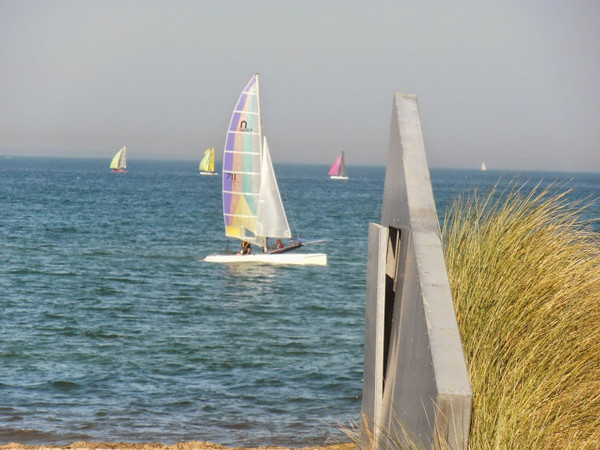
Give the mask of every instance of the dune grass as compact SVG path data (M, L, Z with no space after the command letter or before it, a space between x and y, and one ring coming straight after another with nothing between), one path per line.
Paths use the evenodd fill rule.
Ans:
M580 217L589 205L568 200L569 191L560 184L530 187L513 180L504 190L458 198L445 216L442 233L446 263L473 393L473 407L468 447L473 449L540 448L581 449L600 447L600 234ZM389 430L379 430L385 442L376 443L372 434L373 425L363 416L363 422L342 429L359 448L424 448L401 426L402 436L391 436ZM443 442L437 442L440 448L452 447Z
M515 180L504 190L457 200L444 219L442 236L449 275L473 393L473 407L469 448L598 448L600 444L600 236L581 219L584 203L567 201L567 190L557 193L561 185L546 188L518 185Z
M341 425L340 429L351 441L357 448L362 450L371 449L392 450L408 448L412 450L424 450L428 447L423 444L419 438L405 426L400 418L394 414L394 419L396 426L391 429L380 427L372 421L372 419L363 414L362 416L361 423L352 423L348 425ZM444 450L451 448L439 441L437 448ZM377 435L373 432L377 429Z

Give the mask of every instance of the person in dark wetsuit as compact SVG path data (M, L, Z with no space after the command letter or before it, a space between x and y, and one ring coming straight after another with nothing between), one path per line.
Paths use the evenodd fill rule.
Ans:
M251 252L251 247L250 243L246 241L242 241L242 248L239 253L241 255L249 255Z

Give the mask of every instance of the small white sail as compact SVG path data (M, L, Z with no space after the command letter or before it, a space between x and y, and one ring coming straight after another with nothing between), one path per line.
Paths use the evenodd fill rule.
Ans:
M482 171L487 171L487 167L485 163L486 162L482 162L480 169Z
M256 224L256 236L265 238L269 237L276 238L291 238L291 233L277 183L265 135L263 137L262 159L261 166L261 182L259 191Z

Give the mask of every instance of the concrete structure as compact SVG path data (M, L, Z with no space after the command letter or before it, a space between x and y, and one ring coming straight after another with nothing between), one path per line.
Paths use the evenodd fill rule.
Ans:
M472 402L472 395L440 238L440 229L430 179L416 96L395 93L384 192L381 225L369 224L364 371L362 411L370 438L377 448L394 448L392 441L398 438L420 443L427 448L439 447L440 441L451 448L465 448L467 444Z

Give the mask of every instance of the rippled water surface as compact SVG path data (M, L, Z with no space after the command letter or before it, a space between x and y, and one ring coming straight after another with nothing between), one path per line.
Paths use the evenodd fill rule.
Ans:
M380 219L385 169L349 167L349 181L330 181L325 166L275 166L291 226L304 240L328 240L305 247L306 251L328 252L328 267L286 267L208 264L202 260L208 254L238 248L239 244L225 240L221 206L221 177L200 177L195 162L131 161L129 174L110 174L105 160L0 159L0 305L0 443L61 444L84 440L176 443L185 440L207 440L227 445L316 445L340 434L337 426L359 418L361 403L367 225ZM457 194L473 187L494 185L499 173L431 170L439 215ZM575 196L599 195L599 175L575 175ZM546 174L548 180L566 176Z

